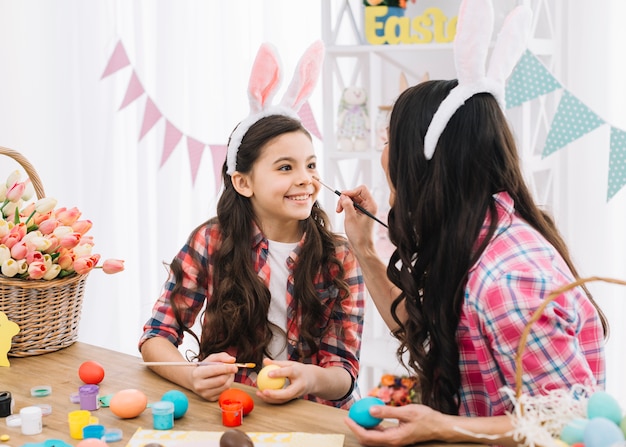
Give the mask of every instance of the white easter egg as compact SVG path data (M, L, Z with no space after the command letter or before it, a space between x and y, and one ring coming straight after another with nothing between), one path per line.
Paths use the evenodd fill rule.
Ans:
M583 440L585 447L608 447L625 440L624 435L618 425L608 419L601 417L596 417L588 422L584 432Z

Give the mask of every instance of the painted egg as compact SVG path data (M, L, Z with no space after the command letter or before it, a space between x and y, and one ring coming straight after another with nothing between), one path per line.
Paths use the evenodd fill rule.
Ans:
M616 424L620 424L623 416L621 408L617 400L605 391L596 391L589 397L587 405L587 415L588 419L593 419L597 417L602 417L608 419Z
M107 447L107 443L106 442L96 438L87 438L85 439L80 441L76 446L77 447Z
M146 395L142 392L136 389L125 389L114 394L110 401L109 407L115 415L123 419L130 419L139 416L147 407L148 400Z
M80 379L86 384L93 384L97 385L103 380L105 373L103 366L99 363L95 361L85 361L79 366L78 373Z
M585 428L583 440L585 447L605 447L622 442L626 439L617 424L608 419L601 417L597 417L590 420Z
M269 364L261 369L258 374L257 379L257 385L258 389L262 391L266 389L276 390L280 389L284 387L286 381L284 377L276 378L270 378L267 373L272 370L281 368L275 364Z
M572 420L567 424L563 428L560 434L560 439L569 445L583 442L583 437L585 428L589 421L590 420L585 419L577 418Z
M161 401L168 401L174 403L174 419L178 419L182 417L187 411L189 406L189 402L187 396L182 392L178 390L170 390L163 394Z
M235 388L231 388L223 391L220 395L218 401L221 408L222 402L227 400L234 401L238 401L242 403L243 407L243 415L245 416L253 410L254 406L254 402L251 396L243 390Z
M375 405L386 405L381 399L369 396L361 399L356 402L350 407L348 415L354 422L365 428L372 428L378 425L383 420L370 415L370 408Z

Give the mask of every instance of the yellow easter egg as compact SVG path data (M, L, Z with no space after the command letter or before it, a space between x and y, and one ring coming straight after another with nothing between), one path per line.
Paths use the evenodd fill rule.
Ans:
M267 373L272 370L281 368L273 363L262 368L259 372L257 378L257 385L258 389L262 391L266 389L278 390L284 387L286 381L284 377L278 378L270 378Z

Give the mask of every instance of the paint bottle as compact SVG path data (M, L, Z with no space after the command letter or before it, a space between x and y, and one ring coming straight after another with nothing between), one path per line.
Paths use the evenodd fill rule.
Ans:
M174 422L174 403L170 401L159 401L152 404L153 424L153 428L156 430L168 430L173 428Z

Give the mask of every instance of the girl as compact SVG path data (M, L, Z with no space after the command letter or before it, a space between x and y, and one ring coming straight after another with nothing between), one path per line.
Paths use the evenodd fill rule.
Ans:
M227 159L223 168L224 189L217 206L217 216L196 228L171 264L171 272L163 293L156 303L139 344L144 361L180 361L182 356L177 348L186 332L199 342L198 360L224 363L191 367L155 366L155 372L213 402L234 381L254 386L257 372L264 363L276 363L280 369L269 372L269 377L286 377L289 383L284 389L258 391L258 396L270 403L283 403L299 397L347 409L358 395L357 385L364 308L364 285L360 269L346 241L330 231L328 218L316 201L320 187L312 178L318 175L312 139L290 108L268 106L266 97L253 99L260 106L237 127L230 138ZM250 91L267 93L272 89L254 88L256 68L268 69L268 47L262 47L255 62ZM202 333L198 337L190 328L202 310ZM236 357L239 362L256 362L257 369L239 369L232 364ZM315 70L308 70L305 76L316 76ZM308 82L299 77L303 89Z
M308 399L343 407L351 404L357 376L364 307L364 286L359 268L345 240L329 232L327 216L316 201L320 188L312 179L318 175L315 155L310 135L296 119L274 114L262 119L250 127L239 149L236 172L231 176L223 171L224 189L217 206L217 216L195 229L186 244L171 263L171 274L146 326L140 342L140 350L145 361L173 361L183 357L177 349L185 331L198 340L200 345L199 360L226 362L222 365L190 367L160 366L153 369L160 375L195 392L208 400L214 400L235 381L255 386L255 372L228 364L237 360L262 365L264 358L274 359L281 369L270 373L271 377L287 377L290 384L283 390L266 390L258 395L268 402L281 403L302 396ZM197 337L190 328L205 305L201 336Z

